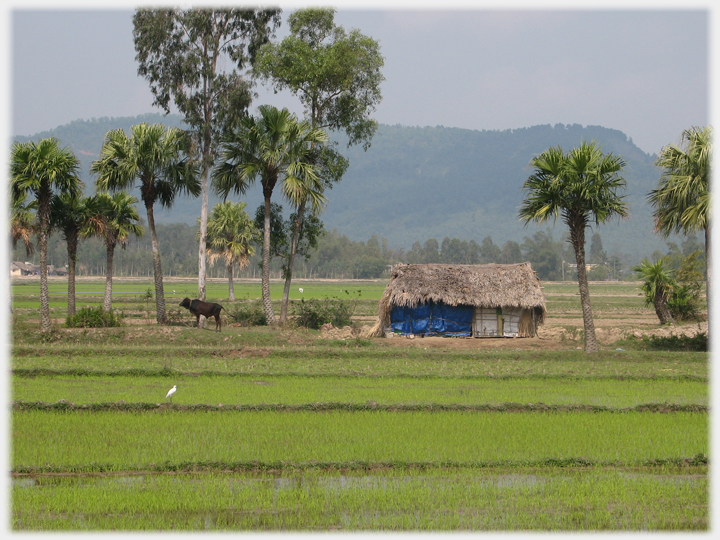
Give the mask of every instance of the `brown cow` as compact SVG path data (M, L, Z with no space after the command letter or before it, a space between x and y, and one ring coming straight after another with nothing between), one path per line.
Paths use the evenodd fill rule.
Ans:
M199 321L201 314L207 318L214 316L216 323L216 331L221 331L222 324L221 322L220 313L223 308L220 304L207 302L202 301L198 299L191 300L186 297L179 305L182 307L189 309L190 312L196 316L196 326L199 327Z

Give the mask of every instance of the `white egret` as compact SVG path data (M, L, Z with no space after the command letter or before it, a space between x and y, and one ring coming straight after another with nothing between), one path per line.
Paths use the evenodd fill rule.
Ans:
M166 396L166 399L170 398L172 402L172 399L171 399L173 395L176 391L177 390L177 386L175 384L168 392Z

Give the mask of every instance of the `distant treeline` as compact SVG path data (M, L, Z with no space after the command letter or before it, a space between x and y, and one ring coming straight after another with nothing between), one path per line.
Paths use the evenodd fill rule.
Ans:
M374 235L366 241L354 241L334 230L326 232L308 258L296 261L294 277L304 279L371 279L388 277L390 266L399 263L425 264L430 263L474 264L498 263L507 264L529 261L541 280L552 281L574 278L574 254L566 238L555 239L550 231L539 231L523 239L522 243L509 241L497 246L489 235L479 242L446 237L441 240L433 238L414 242L410 250L388 248L388 240ZM163 275L167 276L190 277L197 276L197 228L186 224L157 224L157 230L161 251ZM126 249L116 249L113 272L117 277L128 276L151 277L153 272L150 237L148 233L141 238L131 237ZM631 269L633 261L626 257L608 256L603 249L601 236L595 232L589 243L587 262L591 265L588 276L592 280L621 279L627 276L635 278ZM106 253L104 245L98 237L81 241L78 252L77 271L78 276L105 276ZM705 248L692 234L680 246L668 242L668 253L654 252L653 259L668 255L671 261L680 257ZM48 264L62 268L67 264L67 252L65 243L59 234L52 234L48 249ZM260 277L260 247L244 270L235 270L235 277ZM13 260L37 263L40 255L29 258L25 255L24 248L18 247L12 254ZM227 272L223 263L208 267L208 277L227 277ZM272 277L281 278L280 260L276 259L271 264Z

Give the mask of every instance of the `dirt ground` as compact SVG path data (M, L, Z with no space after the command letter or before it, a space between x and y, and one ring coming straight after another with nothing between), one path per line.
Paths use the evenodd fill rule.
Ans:
M540 326L537 337L531 338L464 338L431 336L427 337L410 337L393 335L385 338L373 338L385 340L389 346L411 346L429 348L475 349L482 348L558 350L572 348L582 348L583 343L581 337L568 331L564 325L568 325L582 328L582 320L569 319L568 321L560 320ZM618 320L595 319L596 337L601 346L608 345L629 337L641 338L647 335L661 336L682 335L693 336L701 332L707 332L707 322L686 324L661 327L656 325L649 328L631 328L618 326ZM320 339L350 339L367 336L373 326L367 325L358 329L347 326L343 328L328 327L321 329Z

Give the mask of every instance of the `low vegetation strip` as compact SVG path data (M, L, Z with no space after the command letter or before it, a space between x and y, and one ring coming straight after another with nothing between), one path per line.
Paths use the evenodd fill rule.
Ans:
M331 403L395 405L502 405L508 403L590 406L625 408L651 403L707 406L709 402L709 385L707 381L683 378L646 379L641 378L513 377L419 377L315 376L207 376L184 374L169 376L82 376L65 374L53 376L12 377L12 398L18 402L70 402L75 404L120 403L164 403L167 390L176 384L179 391L171 398L174 404L188 406L202 404L244 405L267 404L304 405L310 403Z
M550 405L542 403L527 404L515 403L505 403L498 405L482 405L442 404L433 403L424 405L401 404L395 405L381 405L374 402L362 404L357 403L321 402L290 405L286 404L211 405L203 404L190 404L182 405L166 403L129 403L125 402L76 404L62 400L55 403L15 401L11 402L11 408L16 411L53 411L86 412L125 411L130 412L153 411L173 412L203 411L208 412L257 411L291 412L304 411L345 411L349 412L366 411L409 412L438 412L449 411L472 412L613 412L617 413L638 412L668 413L681 412L691 412L708 413L708 407L701 405L683 405L664 403L651 403L622 408L588 405Z
M428 373L412 374L400 372L394 373L373 373L367 369L363 372L341 369L341 373L304 371L299 372L271 370L267 371L251 370L228 371L206 370L186 370L163 368L156 369L130 368L120 369L66 368L55 369L47 368L18 368L10 371L13 376L19 378L52 377L155 377L167 379L173 377L233 377L237 378L258 377L325 378L350 379L364 377L377 378L422 379L447 379L458 378L496 381L501 380L518 380L533 379L542 381L561 380L635 380L643 381L684 380L709 382L708 374L668 373L681 370L661 369L651 373L614 373L594 373L578 374L573 372L567 373L535 373L528 370L521 374L500 373L452 374ZM538 371L544 371L541 365Z
M406 471L446 469L579 469L606 469L619 470L658 469L678 473L707 474L708 456L700 453L692 457L637 460L623 462L616 460L595 460L583 458L549 458L534 460L505 460L461 462L455 461L345 461L315 461L299 462L277 461L205 461L153 463L141 468L119 470L114 464L95 462L80 466L18 466L10 472L13 478L28 476L44 475L51 477L59 475L66 477L92 474L105 475L175 473L270 473L277 474L291 472L316 471L353 471L372 472L389 470Z
M200 332L188 328L182 336L186 343L176 345L170 342L161 347L156 344L166 336L157 336L154 340L140 335L124 335L116 340L137 345L112 346L96 340L69 345L65 342L45 344L36 342L31 346L13 347L11 366L14 374L33 373L42 374L63 373L157 375L183 373L325 376L400 376L413 377L436 376L498 376L653 377L709 377L708 354L696 352L629 351L599 351L591 360L579 350L525 351L482 349L466 349L389 346L379 339L368 347L358 347L346 342L331 346L312 335L300 346L289 343L283 347L291 337L279 333L243 331L249 342L256 335L262 337L260 345L232 343L245 337L210 337L215 332Z
M232 411L218 415L208 411L189 411L178 414L160 410L153 412L113 412L17 411L12 413L12 470L40 466L81 469L92 463L107 464L117 470L140 470L157 463L261 461L266 462L359 461L454 462L505 461L581 458L593 461L616 461L622 463L668 459L680 459L708 453L709 425L708 414L699 412L678 412L671 414L542 411L501 414L495 412L445 411L429 414L425 411L392 412L388 411Z

